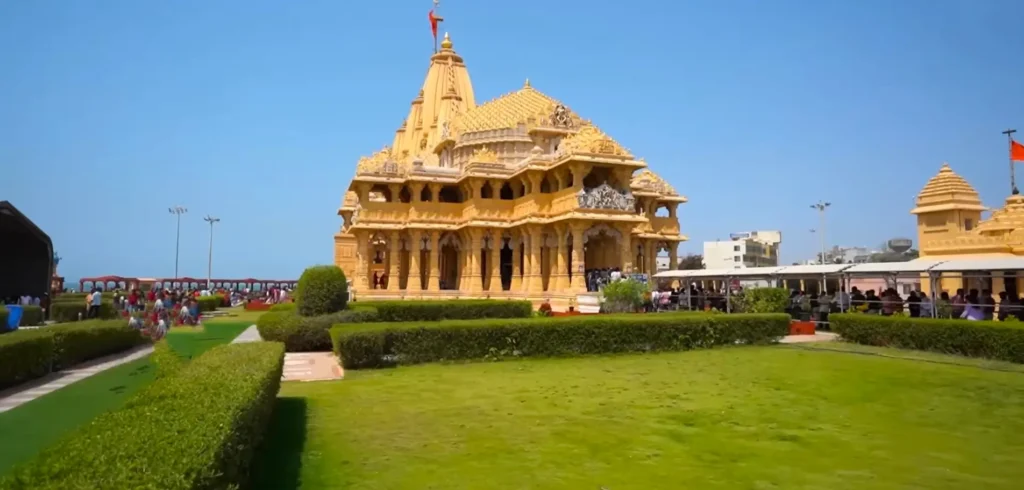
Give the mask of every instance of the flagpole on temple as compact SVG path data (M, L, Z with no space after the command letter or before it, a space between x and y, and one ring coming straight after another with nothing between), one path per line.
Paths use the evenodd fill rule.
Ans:
M437 12L439 8L439 0L433 0L433 7L429 13L428 16L431 26L434 44L434 53L438 53L438 24L444 20Z
M1009 129L1001 133L1006 134L1008 139L1009 151L1010 178L1011 184L1011 191L1012 195L1018 195L1019 191L1015 183L1015 174L1013 152L1014 141L1012 135L1017 131L1014 129Z

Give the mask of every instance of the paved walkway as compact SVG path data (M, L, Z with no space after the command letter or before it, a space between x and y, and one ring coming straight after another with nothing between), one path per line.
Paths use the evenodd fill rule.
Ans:
M330 352L313 352L309 353L285 353L282 381L316 381L336 380L344 378L344 373L335 356Z
M833 341L837 340L839 336L836 333L819 331L812 335L790 335L783 338L780 342L785 344L796 343L821 342Z
M231 343L244 343L262 341L261 337L256 326L257 325L252 325L244 331L235 338Z
M65 370L50 374L41 378L27 382L0 392L0 414L30 401L110 368L136 360L152 353L153 346L140 346L140 347L127 351L100 358L78 365L72 369Z

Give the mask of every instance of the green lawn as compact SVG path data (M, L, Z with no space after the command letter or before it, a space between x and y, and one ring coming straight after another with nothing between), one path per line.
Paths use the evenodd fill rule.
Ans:
M342 382L286 383L282 388L268 438L256 462L254 480L259 488L426 489L646 489L651 488L824 489L1017 489L1024 478L1024 373L985 369L953 358L908 360L873 354L901 356L904 351L859 352L770 346L732 348L665 354L403 367L389 370L349 371Z
M14 465L30 458L68 432L87 423L99 414L119 407L134 393L154 379L155 367L147 357L109 369L39 398L0 415L0 475L6 473ZM173 349L184 357L191 358L217 345L229 342L252 323L246 322L222 322L204 325L202 330L172 329L168 335L168 340Z

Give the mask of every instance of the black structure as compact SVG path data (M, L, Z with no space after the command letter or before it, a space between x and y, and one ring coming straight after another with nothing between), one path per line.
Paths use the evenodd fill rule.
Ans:
M0 201L0 298L25 295L41 298L49 292L51 277L53 270L53 248L51 238L39 228L8 201Z

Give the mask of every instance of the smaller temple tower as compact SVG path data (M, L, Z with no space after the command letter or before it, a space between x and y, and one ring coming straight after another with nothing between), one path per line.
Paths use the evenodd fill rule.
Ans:
M917 216L918 242L922 256L928 255L928 243L938 240L948 239L973 230L981 220L981 212L987 210L982 204L976 190L964 179L953 171L948 163L944 163L938 174L931 178L917 196L916 207L910 212Z

